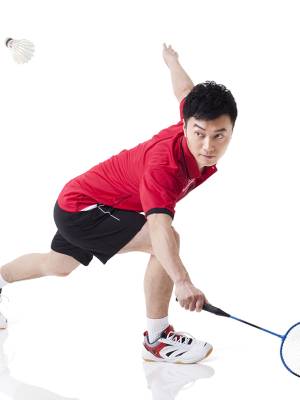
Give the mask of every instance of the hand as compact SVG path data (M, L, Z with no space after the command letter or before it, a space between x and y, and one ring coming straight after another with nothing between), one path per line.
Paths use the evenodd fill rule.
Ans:
M164 42L163 44L163 57L165 62L168 67L175 61L176 62L178 62L178 53L174 50L172 48L170 44L168 48Z
M186 281L180 281L175 284L175 294L181 306L187 310L200 312L202 310L204 303L208 302L204 294L198 289L189 281L185 280Z

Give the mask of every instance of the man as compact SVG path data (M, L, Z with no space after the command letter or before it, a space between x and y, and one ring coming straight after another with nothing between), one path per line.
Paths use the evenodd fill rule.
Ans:
M213 350L211 345L175 331L168 321L168 311L173 285L180 305L187 310L199 312L207 300L202 292L194 286L188 273L179 256L179 235L172 226L176 203L216 172L216 163L224 153L230 141L237 114L236 103L230 91L214 82L207 82L195 86L178 61L178 53L163 43L163 58L170 70L174 93L180 104L180 122L161 131L150 139L129 150L125 150L100 163L68 182L60 193L54 208L54 219L58 229L52 241L50 253L36 253L23 255L0 268L0 289L8 283L50 275L65 276L81 264L88 266L94 255L104 264L114 255L131 251L142 251L150 254L144 282L148 329L144 332L143 359L183 363L194 363L206 357ZM6 319L1 315L1 327L6 328Z

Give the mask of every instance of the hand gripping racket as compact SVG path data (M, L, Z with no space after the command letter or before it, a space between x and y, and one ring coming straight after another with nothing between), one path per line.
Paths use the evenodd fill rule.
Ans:
M289 372L300 378L300 322L297 323L290 327L284 335L281 335L256 325L231 315L224 311L208 303L204 303L203 310L210 312L219 316L228 317L263 331L278 337L281 339L280 354L281 359L283 364Z

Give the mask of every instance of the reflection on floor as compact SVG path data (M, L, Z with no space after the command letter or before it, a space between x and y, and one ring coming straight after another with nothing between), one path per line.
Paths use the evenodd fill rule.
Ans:
M8 336L8 329L3 329L5 330L0 330L0 399L2 400L2 395L5 395L5 400L11 400L9 399L18 400L80 400L73 398L67 398L51 392L43 388L24 383L13 378L10 373L8 366L8 361L6 356L4 352L4 343Z
M153 400L173 400L181 390L187 390L196 380L213 376L214 372L213 368L205 365L197 364L177 364L162 362L150 362L144 361L143 366L148 388L152 391L152 396Z
M152 392L152 400L174 400L180 391L188 389L197 379L208 378L214 375L214 370L210 366L199 364L176 364L161 362L149 362L143 361L142 365L144 372L148 389ZM0 330L0 399L11 400L80 400L76 398L68 398L39 387L17 380L11 375L9 368L9 363L6 355L4 351L4 344L8 336L9 329Z
M213 368L199 364L177 364L143 361L142 365L145 375L147 386L151 391L153 400L173 400L181 390L187 390L196 380L213 376L214 372ZM0 400L2 400L4 395L4 400L80 400L78 399L64 397L37 386L34 386L15 379L10 373L7 357L4 351L4 344L8 336L8 329L0 330Z

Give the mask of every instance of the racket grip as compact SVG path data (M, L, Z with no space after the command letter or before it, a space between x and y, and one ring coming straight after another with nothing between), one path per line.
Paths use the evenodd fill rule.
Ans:
M219 316L230 317L230 314L227 313L222 310L221 309L214 306L208 303L205 303L203 306L203 308L204 310L215 314Z
M214 306L209 303L205 303L203 306L203 310L207 311L208 312L212 313L219 316L230 317L230 314L227 313L222 310L221 309ZM177 297L176 296L176 301L178 301Z

